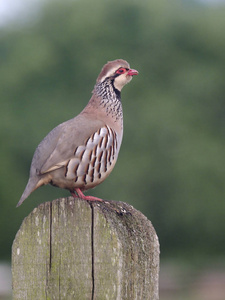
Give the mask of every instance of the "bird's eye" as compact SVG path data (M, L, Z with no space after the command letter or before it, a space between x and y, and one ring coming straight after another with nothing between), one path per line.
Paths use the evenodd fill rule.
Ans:
M119 68L116 72L116 74L122 74L126 72L128 70L125 68Z

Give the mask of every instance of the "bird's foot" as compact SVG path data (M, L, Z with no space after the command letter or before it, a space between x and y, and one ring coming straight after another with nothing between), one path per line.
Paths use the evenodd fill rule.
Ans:
M78 188L76 189L75 190L76 194L72 192L71 191L71 195L75 198L80 198L84 200L91 201L98 201L102 202L103 200L99 198L92 196L85 196L79 188Z

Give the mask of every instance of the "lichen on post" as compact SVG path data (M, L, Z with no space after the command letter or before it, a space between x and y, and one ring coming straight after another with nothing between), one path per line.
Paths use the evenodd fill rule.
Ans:
M12 251L13 299L77 299L81 300L92 299L141 299L158 300L159 248L158 238L150 221L141 213L126 203L112 201L90 202L70 197L55 200L40 205L31 212L29 216L25 218L17 234L13 244Z

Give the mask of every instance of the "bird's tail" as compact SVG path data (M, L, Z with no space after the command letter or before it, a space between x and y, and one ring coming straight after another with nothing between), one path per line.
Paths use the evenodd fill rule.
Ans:
M40 180L38 177L32 177L34 178L30 178L24 191L16 207L19 207L28 196L41 185L39 184Z

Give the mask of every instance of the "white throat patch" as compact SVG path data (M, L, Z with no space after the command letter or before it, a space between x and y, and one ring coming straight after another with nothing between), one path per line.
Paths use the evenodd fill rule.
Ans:
M114 86L117 90L121 91L124 86L125 85L131 81L132 77L133 76L128 75L127 72L125 73L120 75L114 79Z

